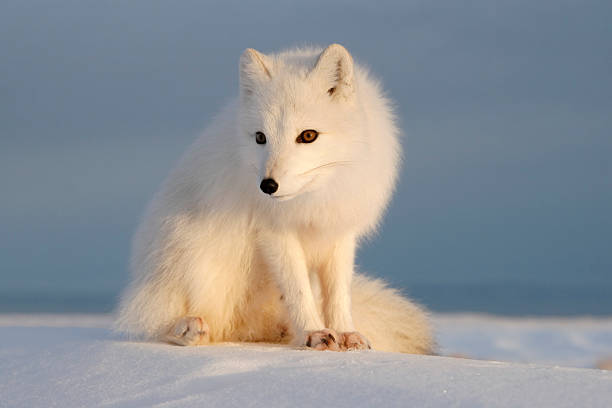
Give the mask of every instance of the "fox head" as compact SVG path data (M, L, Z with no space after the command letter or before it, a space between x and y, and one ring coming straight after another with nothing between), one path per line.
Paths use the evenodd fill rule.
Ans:
M244 147L243 156L250 170L256 173L259 193L279 201L286 200L320 189L334 178L335 172L350 166L357 150L365 149L359 138L360 107L357 98L353 58L342 45L332 44L320 53L309 51L268 56L252 49L245 50L240 59L240 138Z

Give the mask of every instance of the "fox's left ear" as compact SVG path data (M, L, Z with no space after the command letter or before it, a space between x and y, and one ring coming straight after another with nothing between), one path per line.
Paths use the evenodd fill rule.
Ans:
M324 91L334 98L341 97L349 99L354 94L354 87L353 60L349 52L341 44L331 44L321 53L310 75L317 76L319 80L323 81Z

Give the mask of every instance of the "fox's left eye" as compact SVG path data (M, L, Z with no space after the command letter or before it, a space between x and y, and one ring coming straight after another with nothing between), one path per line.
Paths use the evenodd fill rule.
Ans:
M314 142L317 138L319 133L315 130L305 130L297 137L296 142L299 143L310 143Z

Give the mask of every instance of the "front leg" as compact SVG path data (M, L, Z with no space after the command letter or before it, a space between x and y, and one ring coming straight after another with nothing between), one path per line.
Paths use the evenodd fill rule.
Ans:
M323 264L319 270L319 276L321 284L323 300L323 311L327 327L334 329L339 333L338 343L342 349L366 349L371 348L367 339L355 330L352 317L351 304L351 289L356 243L354 235L348 235L338 240L330 249L327 262Z
M264 232L260 231L259 236L259 247L266 263L277 283L283 295L288 311L289 317L295 333L294 344L299 345L305 345L310 341L313 347L311 334L321 330L325 327L317 309L311 287L303 248L296 236L292 234L269 231Z

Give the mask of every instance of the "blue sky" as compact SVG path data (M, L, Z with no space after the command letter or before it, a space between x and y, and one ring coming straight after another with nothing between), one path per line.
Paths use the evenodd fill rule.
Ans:
M237 92L237 60L247 46L267 52L294 45L342 43L380 78L395 103L404 133L404 164L400 186L380 234L361 249L359 266L413 292L423 285L480 285L583 286L612 289L612 96L611 3L602 1L512 1L300 2L265 1L247 5L238 2L80 1L9 1L0 4L0 293L88 293L115 294L126 281L130 237L144 206L176 159L221 106Z

